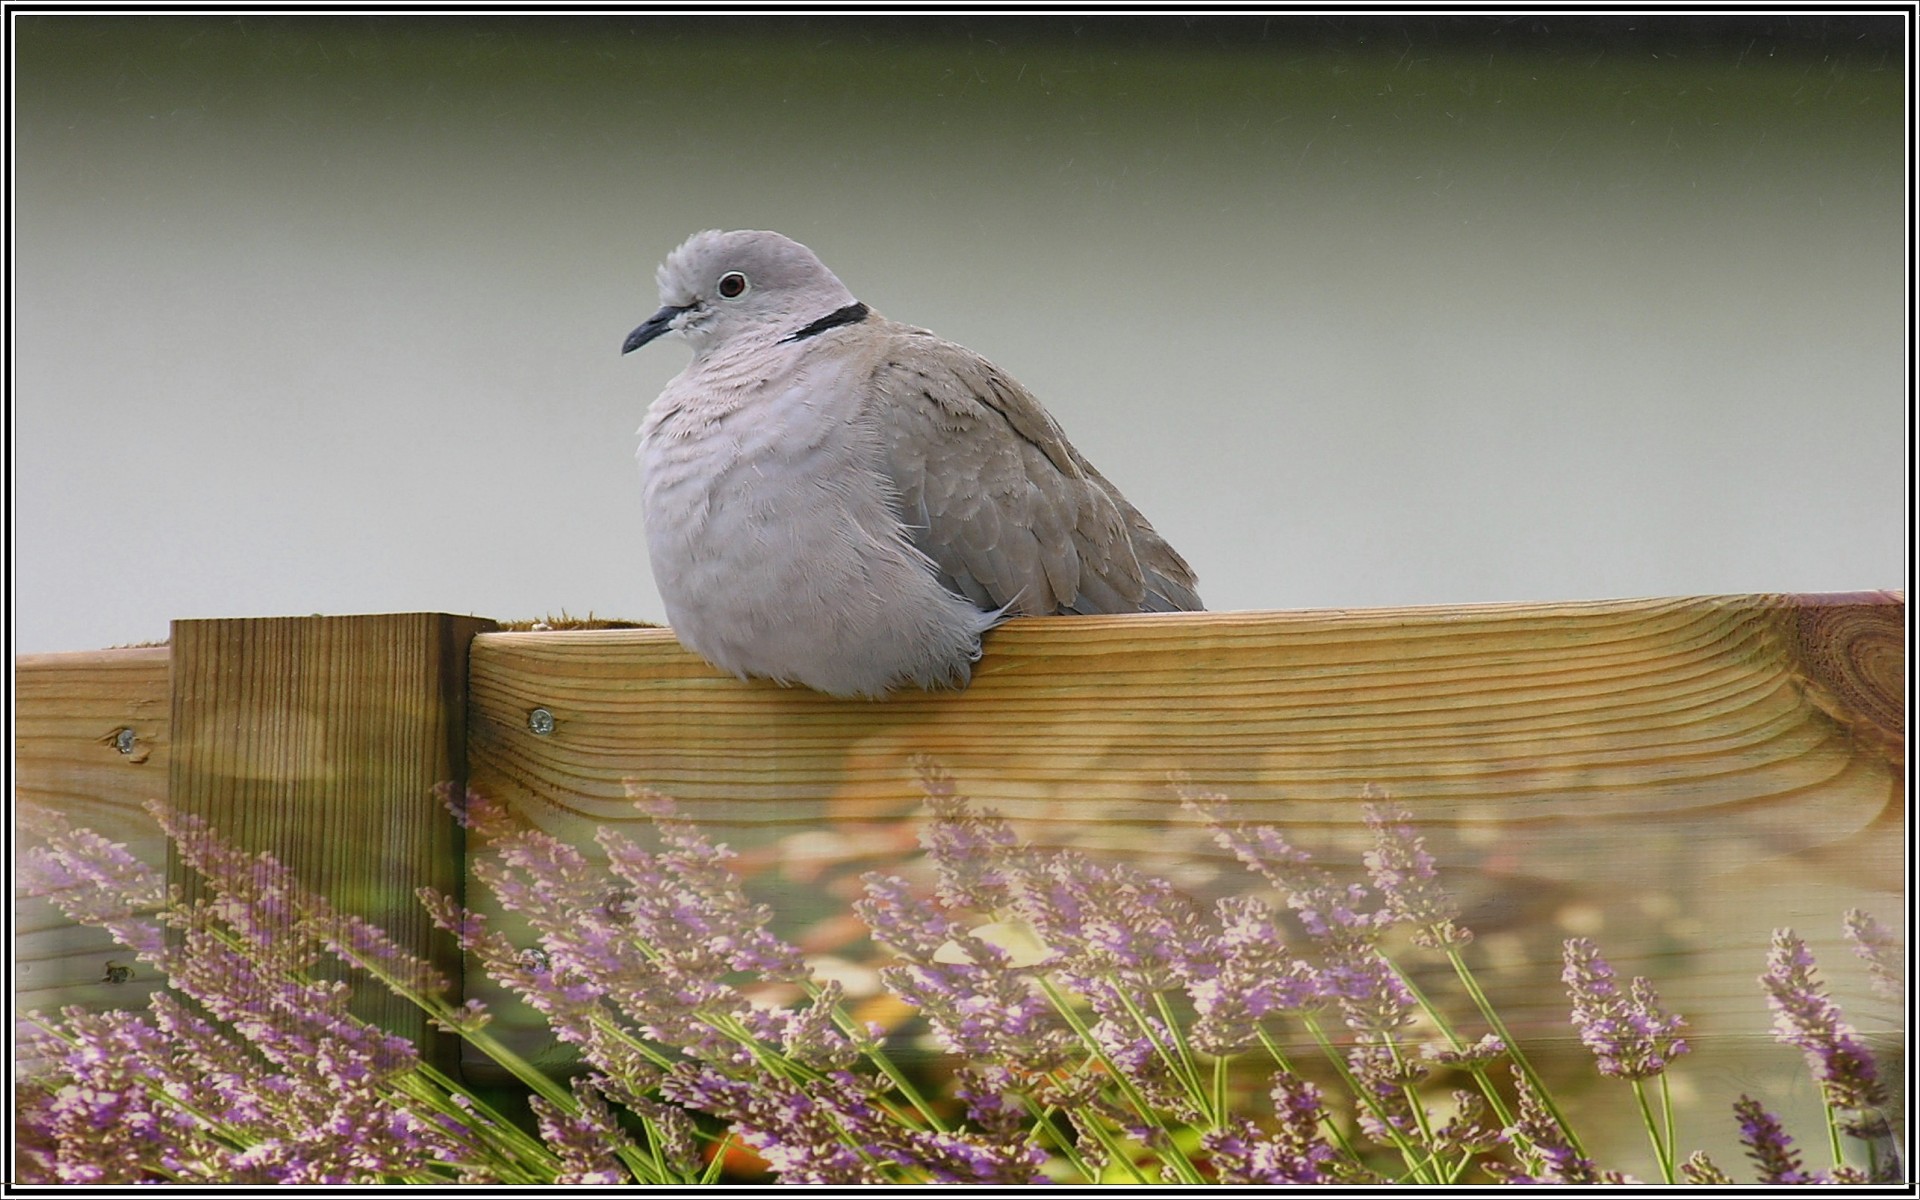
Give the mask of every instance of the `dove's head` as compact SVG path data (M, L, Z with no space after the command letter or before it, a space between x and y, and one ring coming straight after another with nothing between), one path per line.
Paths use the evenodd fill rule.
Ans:
M806 246L771 231L707 231L694 234L663 261L656 274L662 308L627 337L622 352L630 352L666 333L678 333L689 342L697 358L743 335L777 341L856 302L852 295Z

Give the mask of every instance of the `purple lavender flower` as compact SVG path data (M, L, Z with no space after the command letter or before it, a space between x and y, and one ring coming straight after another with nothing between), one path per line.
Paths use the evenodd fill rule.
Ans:
M602 867L555 837L508 822L481 797L470 795L456 811L486 833L490 855L476 861L472 870L505 908L524 917L540 941L537 947L517 948L442 896L422 894L431 915L495 976L544 1015L558 1038L576 1045L614 1089L638 1095L654 1085L669 1048L742 1070L755 1056L743 1036L768 1048L786 1048L821 1066L845 1064L858 1052L822 1009L805 1014L767 1014L728 979L736 973L794 983L810 976L798 950L769 932L772 910L749 900L727 864L732 852L707 840L668 798L630 783L628 793L651 821L660 848L647 849L621 832L603 828L595 836L608 861ZM609 903L609 873L614 878L617 903Z
M1877 995L1897 1000L1904 999L1905 987L1901 964L1904 949L1901 939L1864 910L1856 908L1848 910L1844 917L1845 932L1857 955L1867 963L1872 987Z
M424 1163L472 1162L478 1152L467 1130L446 1127L416 1113L369 1074L365 1060L333 1038L313 1039L310 1063L276 1061L287 1033L264 1023L253 1026L271 1045L227 1033L191 1014L164 992L152 997L155 1020L124 1012L93 1014L69 1008L55 1028L68 1049L41 1085L47 1103L24 1105L16 1121L32 1130L36 1153L29 1176L72 1182L202 1181L209 1182L375 1182L420 1171Z
M46 843L32 848L22 857L19 889L24 895L49 897L76 923L100 926L157 910L167 901L164 875L136 859L125 847L88 830L71 828L62 820L45 815L40 822Z
M1256 897L1228 897L1216 902L1216 932L1183 955L1181 969L1198 1018L1191 1033L1196 1046L1212 1054L1229 1055L1259 1044L1259 1023L1270 1014L1298 1012L1317 1008L1328 999L1319 975L1306 963L1290 955L1269 905Z
M927 836L936 904L899 879L870 875L858 911L899 958L882 979L922 1012L943 1044L967 1058L953 1088L969 1126L949 1131L920 1097L859 1065L879 1039L846 1016L836 984L812 989L812 1002L775 1011L754 1003L735 981L808 982L806 965L728 869L729 850L708 840L661 795L629 788L656 834L650 843L602 830L597 862L472 795L450 805L494 852L476 871L534 929L537 945L517 945L447 897L422 893L433 918L479 963L537 1007L590 1066L569 1097L551 1088L533 1102L541 1139L489 1140L486 1107L459 1093L417 1103L435 1084L408 1044L350 1016L345 985L304 977L323 949L425 996L445 985L377 929L302 888L271 856L243 855L193 819L160 812L186 861L211 879L210 899L188 907L107 842L60 835L36 861L44 885L98 923L123 929L196 1005L158 993L150 1015L65 1013L32 1042L17 1130L24 1176L77 1183L487 1181L531 1162L534 1175L582 1185L645 1180L654 1160L691 1179L697 1138L688 1109L725 1120L790 1183L1042 1183L1038 1134L1058 1111L1079 1135L1079 1161L1097 1168L1121 1137L1149 1147L1163 1176L1267 1184L1353 1182L1361 1170L1320 1136L1328 1114L1318 1089L1284 1071L1275 1078L1271 1122L1218 1115L1189 1047L1227 1056L1259 1042L1261 1020L1334 1002L1356 1038L1344 1053L1368 1135L1463 1170L1471 1157L1507 1142L1520 1165L1486 1164L1501 1178L1556 1183L1626 1182L1583 1158L1527 1077L1516 1071L1517 1119L1490 1130L1480 1097L1457 1092L1458 1116L1432 1132L1417 1089L1433 1062L1481 1064L1507 1051L1498 1039L1417 1057L1398 1036L1414 1010L1412 993L1378 946L1381 929L1405 920L1422 946L1452 948L1468 939L1405 812L1370 806L1372 887L1339 884L1269 827L1224 827L1207 797L1182 797L1216 824L1217 839L1278 887L1311 941L1312 964L1290 954L1271 906L1243 896L1206 908L1135 868L1021 846L1004 819L972 809L943 773L922 765L935 818ZM1645 978L1623 986L1589 941L1566 944L1575 1023L1606 1073L1641 1080L1687 1049ZM1864 1110L1885 1101L1872 1063L1815 980L1806 947L1781 930L1765 977L1783 1038L1805 1049L1831 1105ZM1769 1182L1811 1182L1778 1121L1743 1097L1743 1139ZM435 1000L438 1024L478 1036L488 1013ZM1856 945L1884 947L1885 930L1849 913ZM1701 1157L1682 1168L1693 1181L1726 1179ZM1192 1161L1180 1124L1197 1125L1204 1156ZM614 1119L615 1104L642 1118L639 1139ZM1831 1182L1861 1182L1866 1173L1843 1167ZM1183 1030L1183 991L1197 1020Z
M830 983L801 1009L770 1010L753 1005L727 978L736 974L793 983L809 976L797 950L767 931L771 911L748 900L726 865L730 852L710 842L662 796L630 787L637 806L651 818L661 844L653 850L611 830L597 836L618 885L618 904L608 904L605 871L547 835L492 822L492 858L475 867L506 907L529 919L548 961L530 964L479 919L434 896L435 919L482 957L491 972L534 1002L600 1071L595 1085L633 1107L657 1083L663 1097L721 1117L788 1182L880 1182L923 1173L937 1180L1004 1182L1031 1179L1038 1151L1024 1139L930 1132L890 1105L879 1082L851 1072L863 1048L840 1024L840 990ZM893 940L909 960L886 974L906 998L924 1005L933 1024L966 1049L1041 1051L1013 1061L1044 1065L1050 1038L1066 1046L1051 1012L998 947L913 900L900 881L872 879L863 907L880 938ZM633 1050L632 1033L685 1060L662 1075ZM976 821L970 828L991 837L989 826Z
M1432 1044L1422 1045L1422 1056L1435 1065L1466 1067L1470 1068L1490 1063L1508 1052L1507 1047L1501 1038L1493 1034L1485 1034L1477 1042L1456 1049Z
M188 866L208 879L215 894L208 911L246 935L256 960L298 970L314 960L318 949L325 949L340 960L373 971L414 994L443 992L449 982L424 959L406 950L365 919L338 909L324 896L304 886L271 853L249 855L224 840L197 816L177 812L156 801L146 806Z
M1828 1105L1842 1109L1877 1109L1888 1102L1872 1057L1843 1018L1840 1010L1825 994L1824 987L1815 974L1815 962L1804 942L1789 929L1775 930L1766 971L1760 978L1775 1014L1774 1028L1777 1039L1800 1047Z
M1366 1042L1376 1043L1407 1024L1417 1003L1401 977L1377 949L1379 934L1399 916L1394 909L1370 910L1368 889L1358 884L1340 885L1328 872L1312 864L1310 855L1292 846L1271 826L1231 824L1224 819L1224 797L1179 787L1182 804L1212 824L1216 841L1284 893L1288 905L1319 950L1318 989L1321 996L1339 1003L1343 1021ZM1402 900L1430 924L1441 922L1438 905L1448 903L1431 883L1430 860L1423 879L1417 858L1425 854L1411 835L1405 838L1383 837L1376 877L1390 878ZM1447 936L1459 941L1457 930Z
M1020 845L1005 821L990 811L977 812L938 774L926 777L935 818L923 839L940 882L935 894L948 908L971 908L988 921L962 920L915 901L904 881L868 875L866 898L855 906L879 939L905 960L882 971L883 983L923 1011L946 1047L976 1062L1014 1065L1031 1081L1068 1063L1079 1042L1038 979L1041 973L1087 1000L1096 1018L1081 1025L1093 1048L1151 1103L1177 1113L1197 1115L1174 1071L1176 1036L1158 1013L1154 995L1178 988L1191 974L1185 959L1206 942L1208 931L1195 903L1166 884L1126 866L1102 864L1072 852L1038 853ZM1021 929L1033 949L1015 956L1006 943L1009 930Z
M115 1012L96 1014L69 1007L55 1030L74 1048L62 1054L55 1070L23 1081L15 1128L22 1133L22 1177L41 1182L100 1184L153 1182L163 1178L155 1169L155 1158L189 1159L195 1142L189 1130L185 1136L163 1117L145 1083L154 1075L148 1059L165 1053L157 1030L136 1014Z
M1291 867L1303 866L1311 861L1311 855L1294 847L1271 825L1234 823L1228 819L1229 799L1224 793L1196 788L1182 775L1176 775L1171 784L1183 808L1197 817L1208 826L1216 843L1233 854L1248 868L1262 875L1275 888L1284 891L1291 890L1286 872Z
M1710 1157L1703 1152L1696 1151L1680 1163L1680 1170L1687 1182L1696 1185L1731 1185L1735 1181L1715 1164Z
M954 1095L966 1105L968 1118L989 1138L1001 1144L1025 1143L1030 1117L1028 1107L1021 1097L1026 1082L1021 1073L1004 1064L963 1062L954 1069Z
M1383 1044L1394 1032L1410 1024L1417 1001L1389 960L1371 945L1340 946L1319 971L1321 991L1338 1000L1343 1022L1358 1034L1362 1044Z
M1041 964L1047 975L1085 998L1098 1019L1087 1028L1092 1042L1152 1106L1187 1121L1200 1117L1189 1088L1182 1080L1177 1037L1157 1010L1160 994L1174 992L1196 973L1187 960L1194 956L1212 957L1207 945L1212 932L1200 906L1165 883L1124 864L1098 863L1076 852L1029 853L1010 879L1018 911L1053 953Z
M491 979L512 991L541 1014L558 1041L579 1046L597 1046L610 1051L616 1043L596 1021L600 997L596 990L575 983L568 985L555 977L550 958L543 950L536 956L525 952L504 935L490 928L485 915L471 912L432 888L421 888L417 894L434 924L452 935L463 952L470 956ZM603 1055L592 1058L607 1071L627 1079L627 1072L614 1070Z
M134 857L124 846L107 840L90 830L74 828L59 814L36 812L28 823L41 843L31 847L18 859L18 887L22 895L44 897L75 923L98 927L150 964L160 964L166 953L164 930L155 914L166 905L169 898L163 876Z
M1357 1114L1358 1123L1367 1136L1380 1143L1396 1143L1420 1137L1411 1088L1426 1076L1428 1069L1425 1065L1402 1058L1387 1039L1377 1037L1347 1048L1346 1059L1360 1105Z
M810 1004L803 1008L772 1009L752 1008L740 1014L741 1026L763 1045L776 1046L786 1059L817 1069L842 1070L852 1066L859 1056L860 1048L836 1023L835 1016L843 998L841 984L830 982L822 986Z
M1502 1132L1526 1165L1520 1171L1495 1162L1487 1164L1489 1171L1512 1182L1566 1183L1579 1184L1604 1182L1603 1174L1596 1165L1573 1148L1565 1133L1524 1072L1515 1069L1513 1076L1518 1109L1512 1124Z
M1759 1170L1761 1182L1769 1184L1807 1184L1820 1182L1818 1175L1806 1172L1802 1167L1799 1153L1777 1118L1751 1097L1744 1095L1733 1106L1741 1127L1741 1140Z
M422 1071L412 1044L349 1015L347 985L304 976L322 947L412 990L439 987L433 973L376 929L304 888L270 855L242 854L194 818L153 806L184 860L207 877L211 898L191 906L171 898L155 916L178 931L177 938L137 941L140 956L160 968L199 1012L164 991L151 997L152 1018L67 1010L35 1046L64 1048L30 1078L39 1103L23 1106L18 1123L33 1148L22 1169L37 1178L72 1181L160 1181L251 1183L374 1183L398 1180L476 1181L527 1163L537 1173L544 1150L518 1133L507 1134L466 1097L445 1092ZM54 848L67 878L133 880L117 847L73 837ZM476 1029L485 1017L475 1006L442 1008L443 1021ZM74 913L112 926L119 917L96 897Z
M1197 946L1206 934L1197 904L1167 883L1121 863L1104 864L1070 851L1028 855L1010 879L1016 910L1031 923L1041 940L1055 952L1045 966L1073 987L1088 992L1117 987L1139 997L1180 986L1183 975L1181 960L1188 948Z
M510 809L474 789L458 790L451 781L434 785L433 794L463 828L473 833L483 844L520 831L520 826Z
M949 773L924 754L913 761L934 820L922 836L938 877L937 893L942 902L954 908L988 911L1012 907L1012 874L1019 869L1022 854L1011 826L994 814L975 812L966 797L959 795Z
M1452 1094L1456 1109L1455 1115L1433 1132L1430 1144L1438 1157L1472 1156L1503 1146L1507 1140L1504 1131L1486 1125L1487 1103L1479 1093L1456 1089Z
M690 820L679 814L671 798L630 783L626 787L637 808L649 815L662 841L662 850L650 857L637 854L631 842L610 830L602 830L597 839L608 853L613 870L638 892L628 915L631 922L646 933L653 948L686 957L690 970L705 970L709 964L724 964L724 969L755 974L767 980L804 981L810 974L798 950L768 931L773 915L769 906L752 902L726 864L734 855L725 845L711 843Z
M924 1172L936 1182L997 1183L1035 1183L1041 1156L1032 1146L1013 1147L976 1135L938 1133L915 1129L893 1118L880 1103L870 1084L847 1072L831 1072L802 1082L774 1072L752 1080L738 1080L702 1064L684 1063L668 1074L662 1092L671 1099L730 1121L736 1134L765 1158L783 1182L810 1184L890 1183L901 1171Z
M1314 1184L1351 1181L1350 1173L1342 1169L1338 1152L1319 1135L1319 1124L1326 1116L1320 1093L1313 1084L1283 1072L1276 1075L1271 1093L1275 1106L1276 1130L1264 1133L1251 1119L1237 1118L1202 1135L1201 1146L1208 1154L1220 1184Z
M971 1061L1022 1064L1040 1073L1067 1062L1074 1040L1071 1032L1032 982L1029 970L1014 967L1006 950L971 933L958 922L912 895L910 885L894 876L865 875L866 898L854 905L877 939L894 949L903 962L881 969L882 982L900 998L920 1009L946 1048Z
M1627 994L1622 993L1612 968L1589 938L1575 938L1565 941L1563 978L1573 1002L1572 1020L1586 1046L1595 1054L1599 1071L1608 1076L1637 1080L1661 1074L1671 1061L1690 1050L1686 1042L1676 1035L1686 1024L1679 1016L1667 1014L1660 1006L1658 995L1645 977L1635 977Z
M1432 856L1425 851L1424 842L1412 829L1410 812L1385 803L1386 791L1370 783L1364 794L1381 802L1366 805L1365 818L1375 837L1375 848L1364 855L1364 862L1388 913L1412 926L1414 944L1435 949L1463 946L1472 940L1472 932L1455 923L1460 911L1453 897L1438 884Z
M71 1010L63 1018L61 1032L78 1047L61 1065L76 1079L93 1079L69 1097L130 1092L113 1103L131 1106L121 1124L125 1128L192 1127L206 1132L191 1156L159 1142L141 1170L250 1181L369 1182L410 1171L428 1148L438 1161L457 1160L463 1148L398 1100L390 1084L419 1066L412 1045L348 1014L346 984L310 981L302 975L325 945L348 957L358 952L409 986L438 983L419 961L301 885L270 855L244 855L195 819L156 804L148 806L187 862L207 878L212 897L190 907L171 900L156 916L179 931L174 946L143 931L133 940L140 956L162 970L178 990L226 1028L218 1032L163 993L152 998L157 1027L118 1014L103 1025ZM132 888L123 851L88 835L59 841L53 848L63 871ZM140 1063L138 1076L100 1081L89 1064L102 1053ZM69 914L113 926L117 917L96 899ZM263 1128L276 1136L229 1138L228 1130ZM104 1048L137 1035L141 1048ZM150 887L141 897L127 890L121 900L153 899Z
M562 1166L554 1179L554 1183L609 1186L633 1183L632 1176L622 1166L615 1150L634 1148L631 1140L618 1126L612 1112L589 1081L576 1079L571 1086L578 1107L569 1113L540 1095L530 1096L530 1104L536 1116L542 1138L559 1156Z

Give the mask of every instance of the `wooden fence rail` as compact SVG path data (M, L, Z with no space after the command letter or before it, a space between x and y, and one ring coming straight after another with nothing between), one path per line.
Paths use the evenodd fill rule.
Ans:
M1033 842L1125 856L1205 894L1248 884L1175 798L1170 778L1225 796L1240 819L1271 823L1336 870L1356 870L1365 842L1360 793L1375 784L1409 809L1464 908L1497 1003L1529 1037L1569 1038L1557 964L1561 937L1591 933L1622 973L1653 976L1698 1043L1764 1041L1770 1018L1755 983L1773 927L1794 925L1862 1028L1904 1032L1897 1003L1873 997L1840 931L1840 913L1856 905L1903 929L1905 604L1898 592L1407 609L1016 620L993 633L969 690L858 703L724 677L681 650L666 630L495 632L491 622L436 614L176 622L168 647L18 658L17 803L95 827L160 865L167 849L139 805L156 795L283 859L418 950L448 959L411 900L415 885L460 886L458 833L428 793L436 781L463 781L510 805L527 821L586 845L593 825L638 821L623 791L629 779L675 795L697 820L743 852L739 864L826 967L858 972L864 957L844 907L864 869L910 870L920 814L915 758L930 755L978 802L999 809ZM22 1007L140 1004L153 984L126 955L33 901L17 912L15 997ZM542 1026L471 978L536 1060L553 1052ZM419 1035L413 1016L375 1003L368 1011Z

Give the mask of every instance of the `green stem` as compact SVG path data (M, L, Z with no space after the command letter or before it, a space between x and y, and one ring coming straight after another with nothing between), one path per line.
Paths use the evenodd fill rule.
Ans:
M819 1070L787 1058L781 1051L763 1044L737 1020L724 1014L700 1014L700 1019L710 1027L732 1039L750 1054L760 1068L770 1075L778 1076L794 1084L802 1085L826 1078ZM841 1142L868 1164L877 1167L885 1166L861 1140L853 1136L838 1112L824 1106L823 1111L831 1121ZM898 1120L902 1115L898 1109L889 1104L888 1111Z
M1213 1124L1216 1129L1225 1121L1227 1114L1227 1092L1229 1059L1225 1056L1216 1056L1213 1060L1212 1094L1213 1106L1211 1118Z
M1028 1136L1038 1144L1051 1143L1067 1161L1070 1167L1089 1183L1099 1183L1098 1174L1084 1160L1074 1139L1062 1137L1053 1125L1053 1116L1060 1111L1056 1106L1042 1107L1033 1097L1022 1092L1021 1100L1036 1121Z
M1157 1131L1165 1148L1162 1157L1186 1183L1203 1184L1204 1178L1175 1142L1171 1130L1129 1077L1113 1061L1052 980L1043 975L1037 977L1042 989L1056 1009L1118 1086L1132 1109L1143 1121Z
M1412 1083L1402 1083L1401 1089L1420 1134L1421 1143L1432 1153L1433 1137L1425 1107ZM1391 1036L1383 1033L1384 1041L1397 1074L1404 1078L1409 1074L1398 1044Z
M733 1142L733 1134L730 1129L722 1133L715 1146L714 1152L699 1182L703 1185L714 1185L724 1169L726 1155Z
M1664 1143L1659 1127L1646 1094L1643 1079L1633 1078L1630 1082L1664 1182L1669 1185L1675 1184L1675 1176L1671 1153L1668 1144Z
M1663 1071L1660 1076L1662 1117L1669 1162L1677 1164L1677 1143L1674 1109L1668 1075Z
M1320 1124L1349 1161L1358 1164L1363 1160L1345 1132L1333 1121L1332 1114L1324 1109ZM1255 1030L1262 1045L1279 1068L1290 1076L1299 1077L1289 1057L1264 1028L1256 1025Z
M1846 1165L1841 1132L1839 1126L1839 1114L1837 1108L1823 1098L1823 1107L1825 1111L1832 1163L1835 1168Z
M1394 966L1394 970L1421 1008L1435 1024L1454 1051L1465 1051L1469 1045L1442 1012L1411 978ZM1484 1062L1475 1062L1464 1065L1502 1127L1513 1125L1513 1117Z
M1536 1094L1564 1135L1570 1148L1582 1158L1589 1157L1571 1123L1560 1110L1539 1074L1531 1064L1465 963L1457 947L1448 946L1446 954L1456 973L1489 1026L1505 1045L1515 1067L1523 1073Z
M880 1042L858 1021L836 1004L831 1012L836 1023L860 1048L862 1052L893 1085L932 1131L948 1133L949 1128L911 1081L885 1053ZM817 1000L821 992L818 986L810 980L805 985L809 996Z
M498 1163L516 1168L526 1177L525 1182L549 1180L559 1171L559 1160L546 1146L481 1099L465 1091L459 1084L431 1065L423 1064L393 1082L396 1089L468 1126L480 1121L485 1127L484 1147L492 1152ZM470 1106L465 1108L451 1103L450 1096L463 1095Z
M1097 1116L1089 1116L1085 1125L1106 1150L1109 1164L1118 1162L1131 1176L1136 1183L1146 1184L1151 1182L1119 1141ZM1094 1182L1100 1182L1097 1175Z
M1208 1113L1208 1096L1178 1022L1174 1020L1164 993L1155 993L1156 1006L1173 1041L1173 1047L1166 1046L1155 1033L1151 1021L1113 979L1104 980L1168 1070L1179 1083L1196 1109L1203 1114Z
M398 996L409 1001L508 1071L512 1076L570 1116L578 1113L578 1104L570 1089L565 1088L476 1024L461 1021L444 998L417 991L381 968L379 964L344 952L339 956L364 970ZM671 1059L612 1020L604 1011L594 1013L594 1026L635 1050L654 1066L664 1069L672 1065ZM615 1154L640 1182L678 1183L671 1173L658 1169L659 1157L637 1147L623 1147ZM446 1081L449 1090L460 1090L450 1079ZM552 1154L540 1145L542 1155L550 1159Z
M1427 1177L1422 1163L1431 1159L1430 1153L1410 1140L1393 1124L1368 1087L1357 1077L1317 1020L1307 1015L1303 1022L1341 1078L1348 1091L1371 1112L1377 1123L1400 1152L1410 1172L1421 1182L1435 1182Z

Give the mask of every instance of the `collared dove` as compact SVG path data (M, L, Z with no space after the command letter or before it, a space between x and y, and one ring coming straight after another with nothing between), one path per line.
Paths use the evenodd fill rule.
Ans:
M1037 399L993 363L928 331L888 320L861 303L807 247L767 230L697 233L669 255L656 273L663 307L625 339L623 354L673 332L691 344L693 360L656 398L640 430L646 531L653 573L672 627L682 644L723 670L846 696L880 697L897 686L964 687L980 654L982 633L1010 616L1199 610L1194 572L1128 501L1075 450Z

